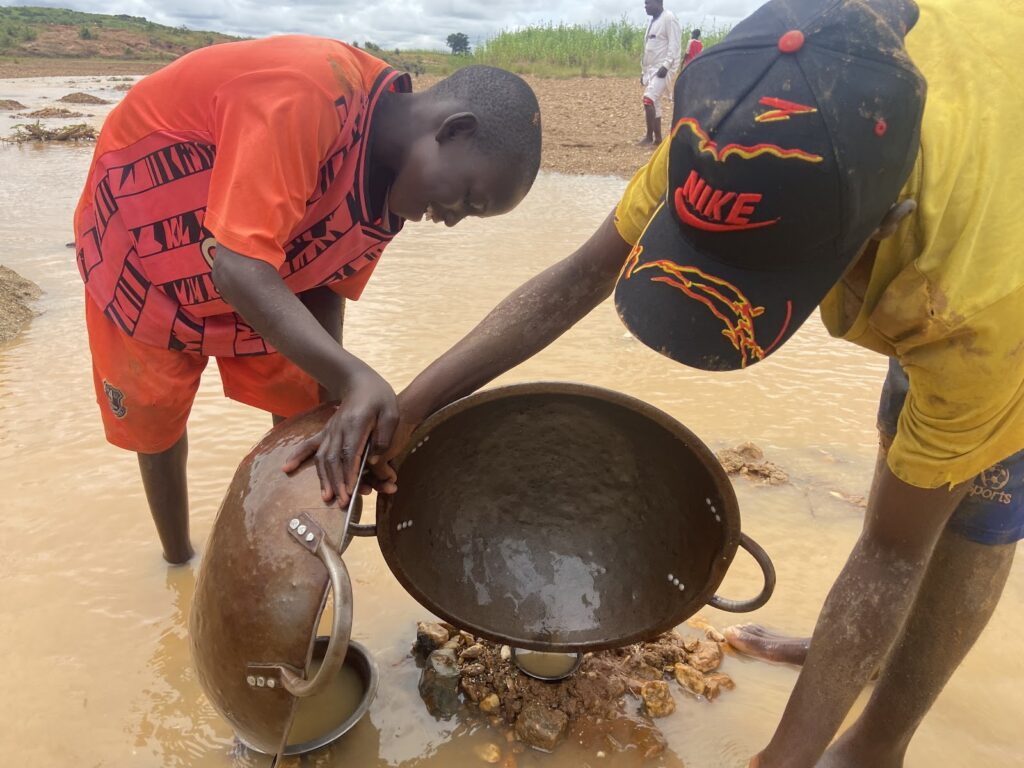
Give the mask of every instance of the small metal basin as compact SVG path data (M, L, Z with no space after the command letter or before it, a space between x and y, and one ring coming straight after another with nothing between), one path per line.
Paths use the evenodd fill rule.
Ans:
M299 700L292 718L287 745L282 754L288 756L304 754L326 746L339 739L351 730L368 711L376 695L379 679L378 668L367 648L358 642L350 640L345 661L333 688L329 687L324 691L311 697ZM330 638L322 636L316 639L313 652L313 662L322 661ZM266 753L255 745L248 743L242 735L238 734L239 741L256 752ZM355 694L358 700L353 706L351 686L357 682L361 691ZM342 715L345 710L350 711L347 716Z

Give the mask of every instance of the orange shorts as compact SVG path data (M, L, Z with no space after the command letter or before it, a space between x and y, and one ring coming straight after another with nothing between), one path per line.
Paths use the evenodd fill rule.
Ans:
M93 366L94 385L107 439L113 445L140 453L159 453L172 447L182 436L208 357L143 344L128 336L106 317L90 297L86 295L86 321ZM227 398L285 417L300 413L319 404L318 383L280 353L248 357L216 358Z

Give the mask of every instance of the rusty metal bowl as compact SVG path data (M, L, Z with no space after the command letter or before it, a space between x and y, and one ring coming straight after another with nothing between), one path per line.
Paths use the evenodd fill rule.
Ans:
M428 610L478 635L519 648L567 653L619 647L674 628L707 604L729 611L750 611L766 603L774 588L774 571L766 552L741 532L738 505L729 480L714 455L691 431L660 410L626 395L594 387L562 382L502 387L467 397L438 412L421 426L404 456L397 457L398 493L377 498L377 533L382 552L395 577ZM758 597L738 603L715 595L740 545L755 558L763 571L764 587Z

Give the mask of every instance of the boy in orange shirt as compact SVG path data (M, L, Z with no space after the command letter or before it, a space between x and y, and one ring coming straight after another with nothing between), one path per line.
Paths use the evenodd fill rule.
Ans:
M306 36L284 36L210 47L190 54L139 82L106 119L75 216L77 262L86 287L86 315L97 395L108 442L137 453L148 501L168 563L183 563L193 555L188 533L186 421L207 359L216 357L227 396L284 418L305 410L327 397L343 400L314 448L325 499L346 501L356 484L354 459L370 440L376 452L387 448L399 416L394 391L377 373L340 346L344 298L357 299L389 242L408 220L430 219L453 226L466 216L494 216L510 211L526 196L540 168L540 113L533 91L517 76L489 67L467 67L422 94L411 94L411 80L365 52L336 41Z

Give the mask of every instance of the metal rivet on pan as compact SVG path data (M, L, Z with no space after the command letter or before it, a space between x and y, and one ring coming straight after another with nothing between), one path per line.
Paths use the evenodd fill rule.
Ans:
M267 680L267 687L272 689L276 687L276 681L272 678L271 678Z
M299 519L295 518L290 521L289 526L291 530L295 530L299 527L300 523Z
M303 535L307 532L308 528L304 525L300 525L297 530L297 531L299 535Z
M706 502L709 506L713 503L712 502L710 498L706 498Z
M712 503L711 508L712 513L717 511L715 506Z
M410 529L413 525L414 524L412 520L408 521L407 522L407 527L410 527Z
M686 586L680 583L678 586L680 591L684 591Z
M426 437L425 435L423 442L428 442L430 438L430 437L428 434Z
M247 683L251 686L255 686L256 684L256 679L255 677L250 675L245 679L247 679Z
M308 542L312 543L316 538L315 534L311 533L310 533L306 535L305 540Z
M266 682L265 678L261 676L262 677L258 677L256 683L258 688L259 687L265 687Z
M668 580L669 582L673 582L674 580L673 574L669 573L671 574L668 574Z

